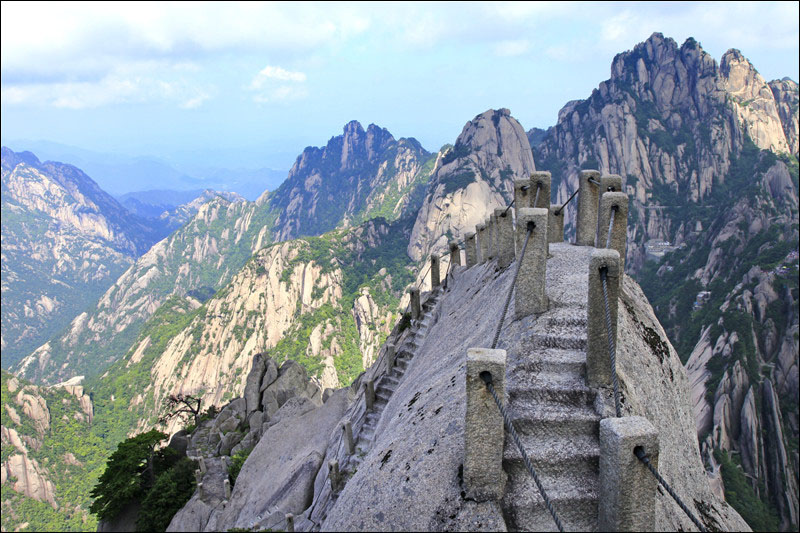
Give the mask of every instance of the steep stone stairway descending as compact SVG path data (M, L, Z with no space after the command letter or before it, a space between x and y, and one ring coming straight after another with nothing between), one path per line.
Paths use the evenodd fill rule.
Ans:
M203 491L202 500L208 502L218 502L225 499L225 481L228 477L228 464L223 457L216 456L216 445L211 444L213 428L213 420L207 420L198 428L190 440L186 456L198 458L202 457L207 471L202 475Z
M421 318L414 326L413 335L409 335L401 345L396 348L396 357L394 367L377 381L375 391L375 400L372 411L366 414L364 421L358 433L355 446L356 452L350 459L350 468L357 468L374 442L375 430L383 412L392 395L399 385L411 361L426 337L433 320L433 312L442 292L441 285L431 292L421 307Z
M547 494L567 530L588 531L597 530L599 459L599 417L594 408L595 392L586 386L586 309L582 307L555 308L538 318L532 335L520 344L517 357L510 357L506 375L507 398L514 426ZM505 442L503 466L509 477L503 504L505 518L510 530L557 531L556 526L513 441L508 437Z

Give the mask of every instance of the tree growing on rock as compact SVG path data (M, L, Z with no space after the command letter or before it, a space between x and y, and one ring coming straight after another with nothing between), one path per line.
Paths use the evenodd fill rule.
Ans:
M192 417L193 423L196 426L199 422L202 397L186 394L181 394L173 394L169 395L165 402L165 414L158 419L161 424L165 424L171 419L177 417L184 418Z

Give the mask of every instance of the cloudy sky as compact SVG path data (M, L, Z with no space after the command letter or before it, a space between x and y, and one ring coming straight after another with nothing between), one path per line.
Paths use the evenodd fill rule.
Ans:
M768 80L787 76L798 80L798 3L502 3L388 4L176 3L28 3L2 2L2 139L48 140L98 151L165 157L176 151L228 155L230 167L239 164L287 169L306 145L322 145L351 119L386 127L396 136L416 136L429 151L454 140L467 120L489 108L508 107L525 128L553 125L560 107L569 100L587 97L600 81L607 79L612 58L659 31L681 43L693 35L717 61L728 48L739 48Z

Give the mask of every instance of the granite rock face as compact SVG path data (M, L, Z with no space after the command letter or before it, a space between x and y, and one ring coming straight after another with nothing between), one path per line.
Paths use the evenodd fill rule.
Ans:
M432 253L447 255L448 234L462 242L466 233L475 231L475 226L491 215L496 207L506 207L513 197L513 179L528 178L535 169L533 156L524 130L517 120L512 117L508 109L487 110L467 123L458 137L453 148L439 155L423 205L417 215L408 248L408 255L416 261L425 258ZM443 262L450 262L448 257L443 257ZM446 263L441 268L446 271Z

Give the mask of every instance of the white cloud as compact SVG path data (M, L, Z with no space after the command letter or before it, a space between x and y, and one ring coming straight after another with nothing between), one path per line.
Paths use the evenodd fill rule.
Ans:
M278 66L268 65L258 72L246 88L254 93L253 100L258 103L272 103L299 100L307 97L309 93L305 84L307 77L305 73L298 71L290 71Z
M262 89L272 80L298 82L305 82L307 77L305 73L301 72L295 72L286 70L280 67L268 65L255 76L250 85L250 89Z

